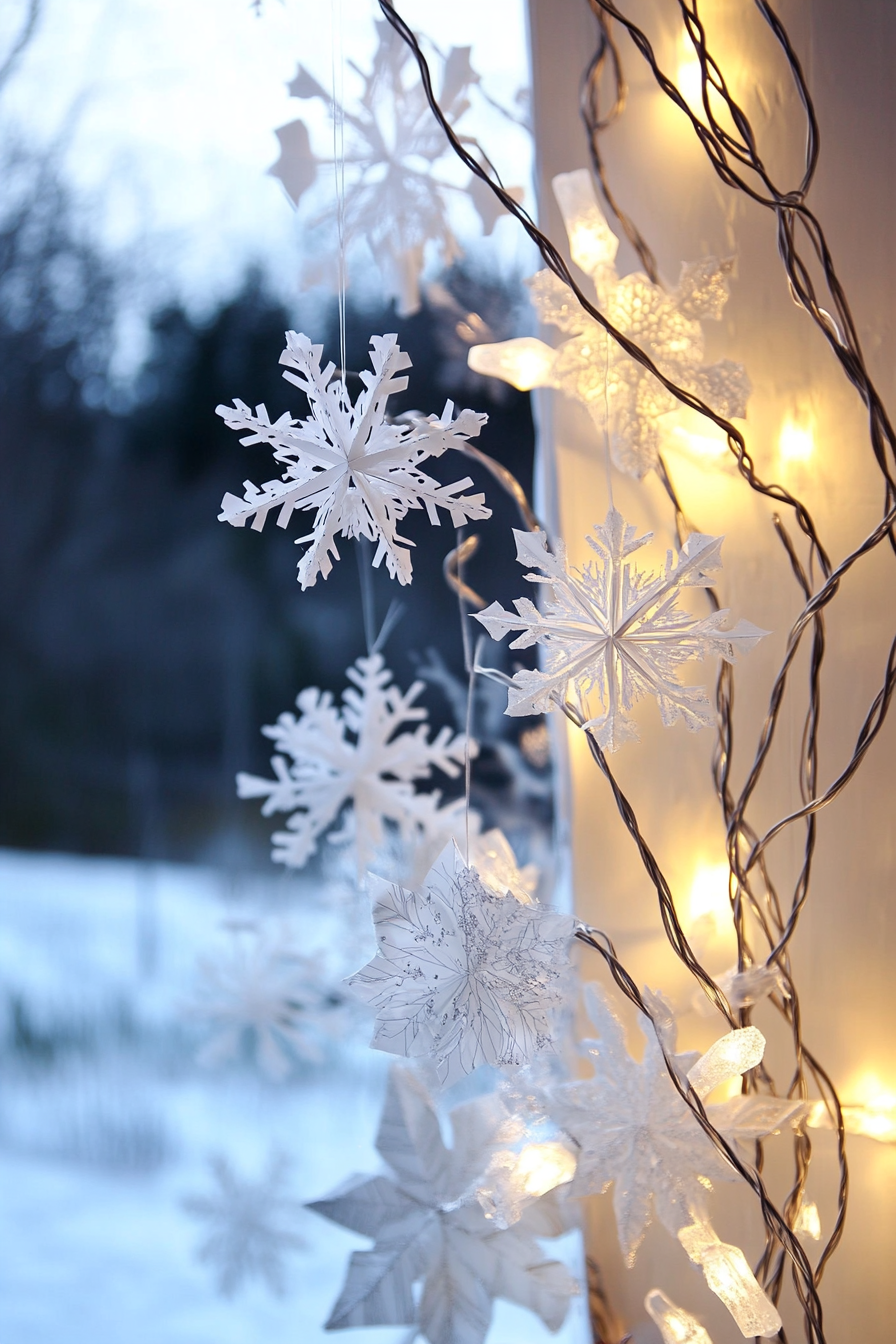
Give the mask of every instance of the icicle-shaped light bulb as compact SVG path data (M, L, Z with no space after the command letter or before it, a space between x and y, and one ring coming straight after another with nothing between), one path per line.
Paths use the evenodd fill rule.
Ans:
M651 1318L660 1330L664 1344L712 1344L712 1340L706 1331L693 1316L670 1301L660 1289L653 1289L645 1296L645 1307Z
M815 1202L803 1200L801 1204L792 1228L797 1234L807 1236L816 1241L821 1238L821 1224L819 1211Z
M468 353L468 365L475 372L488 376L497 377L522 391L529 391L536 387L547 385L556 357L553 349L537 338L525 337L497 343L472 346Z
M734 1030L717 1040L697 1062L688 1073L688 1080L702 1100L719 1085L756 1067L762 1061L766 1042L759 1028L752 1027Z
M701 1266L707 1284L729 1310L744 1337L773 1337L781 1328L782 1322L777 1310L758 1283L742 1251L738 1247L722 1243L708 1223L699 1219L694 1224L679 1230L678 1238L693 1262Z
M597 204L590 171L578 170L574 172L557 175L552 180L553 191L563 216L569 239L570 253L573 260L585 273L592 277L602 269L613 264L618 248L618 239L612 232Z

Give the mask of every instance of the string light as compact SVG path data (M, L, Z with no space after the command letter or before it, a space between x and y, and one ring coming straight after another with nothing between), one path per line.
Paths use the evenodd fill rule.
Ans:
M646 1310L660 1331L664 1344L712 1344L712 1340L706 1331L692 1315L674 1304L660 1289L653 1289L646 1295L644 1303Z
M782 461L789 463L805 463L814 453L814 437L811 423L789 417L782 423L778 445Z
M772 1337L782 1329L782 1322L779 1314L758 1283L742 1251L738 1247L722 1243L708 1223L699 1219L695 1223L679 1231L678 1238L692 1261L702 1268L707 1285L725 1305L745 1337Z
M689 916L692 926L702 920L718 936L731 928L731 908L729 894L730 869L727 863L710 865L702 863L695 872L689 895Z
M817 1241L821 1239L821 1223L819 1211L815 1201L802 1201L793 1226L793 1231Z

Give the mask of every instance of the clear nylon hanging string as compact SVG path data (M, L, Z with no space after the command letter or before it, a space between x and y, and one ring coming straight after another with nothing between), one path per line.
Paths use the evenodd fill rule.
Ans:
M344 48L343 0L331 0L331 65L334 181L336 202L337 246L337 293L341 376L345 385L347 364L346 351L346 248L345 225L345 191Z

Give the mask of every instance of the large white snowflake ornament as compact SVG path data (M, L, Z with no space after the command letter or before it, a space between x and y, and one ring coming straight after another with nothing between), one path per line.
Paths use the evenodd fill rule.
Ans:
M435 1108L420 1079L406 1069L392 1069L376 1145L390 1172L376 1177L355 1176L333 1194L308 1206L320 1215L376 1241L373 1249L353 1253L344 1286L325 1329L388 1325L416 1325L429 1344L483 1344L489 1328L495 1298L505 1298L535 1312L552 1331L560 1328L577 1284L561 1263L546 1260L535 1238L558 1236L570 1226L561 1203L552 1193L529 1205L514 1226L501 1231L486 1217L475 1196L476 1182L500 1137L489 1097L462 1105L451 1113L454 1148L446 1149ZM412 1289L423 1280L418 1303Z
M321 1038L333 1024L334 1011L340 1006L341 998L322 976L320 957L300 954L287 927L232 922L225 927L229 939L216 953L199 959L194 997L186 1007L187 1016L205 1025L208 1037L198 1056L199 1063L210 1068L237 1057L245 1037L250 1036L261 1069L278 1082L292 1070L295 1057L315 1063L322 1059Z
M495 640L519 630L511 648L545 647L544 670L518 670L508 689L508 715L536 715L556 708L572 694L601 747L610 751L639 736L630 711L638 700L649 695L656 698L666 727L681 719L693 731L713 722L712 710L703 687L681 685L677 670L686 662L715 653L731 662L754 647L766 632L742 619L731 629L723 628L729 614L726 609L698 619L679 605L679 594L687 587L711 587L720 564L721 539L692 533L675 561L669 551L663 572L640 571L628 558L653 538L650 532L640 537L613 507L586 540L598 558L579 569L568 565L562 545L552 554L544 532L515 531L518 561L537 570L524 575L532 583L550 586L541 611L527 597L515 600L516 613L507 612L497 601L476 616ZM601 712L589 708L589 695L596 690Z
M425 509L432 525L439 525L439 508L447 511L454 526L491 516L482 494L462 495L472 482L469 477L445 486L420 470L420 464L476 437L488 416L462 409L455 419L453 402L447 401L441 419L434 416L409 423L389 423L386 417L388 396L406 390L408 379L399 375L412 364L394 334L370 337L372 370L360 373L363 389L354 405L332 362L321 368L322 345L313 345L306 335L289 331L280 361L285 367L284 377L306 393L313 414L297 422L286 412L272 424L263 403L254 410L237 398L233 407L219 406L217 412L229 427L243 434L242 444L268 444L284 469L282 477L259 486L244 481L244 497L225 494L219 519L242 528L251 518L253 530L262 530L269 512L276 512L278 526L286 527L294 510L315 511L313 530L296 543L310 543L297 568L302 589L313 586L319 574L326 578L339 555L335 539L365 537L376 544L374 567L385 561L390 575L407 585L413 577L409 549L414 543L398 534L397 526L411 510Z
M632 339L673 383L697 395L725 418L745 416L750 386L744 367L727 359L706 365L700 319L719 319L727 297L731 263L713 258L683 266L677 290L668 292L639 272L619 279L614 263L618 243L601 212L588 170L556 176L552 185L566 225L573 260L593 281L597 306L617 329ZM532 337L472 347L467 360L474 371L503 379L524 391L536 387L555 387L584 404L601 433L608 432L612 459L618 468L639 478L656 465L664 431L673 427L680 403L655 377L631 358L579 304L567 286L548 270L537 273L531 283L534 304L540 320L559 329L567 337L556 349Z
M359 876L373 862L386 837L385 823L393 823L406 843L431 842L462 824L463 799L442 806L439 791L417 792L414 783L430 779L434 768L453 778L459 774L465 760L466 738L444 726L430 741L426 710L414 703L425 686L418 680L404 693L395 685L380 653L358 659L346 674L352 685L344 691L342 707L335 706L331 693L308 687L297 696L298 716L283 712L276 723L261 730L276 745L277 753L272 759L274 780L241 773L236 778L240 798L265 798L262 814L287 813L286 829L273 833L273 860L300 869L316 850L317 840L347 809L344 826L328 837L336 843L354 837Z
M572 1194L585 1195L604 1192L612 1182L619 1242L628 1264L632 1263L654 1213L674 1236L698 1216L705 1225L704 1204L713 1180L739 1180L736 1171L714 1145L672 1083L656 1033L649 1025L643 1026L646 1047L640 1063L629 1054L622 1026L597 986L586 987L589 1013L600 1038L586 1044L594 1065L593 1077L554 1087L551 1117L580 1145ZM765 1041L758 1029L751 1027L725 1035L703 1055L675 1055L675 1064L703 1100L719 1084L738 1077L761 1062ZM802 1104L775 1098L740 1096L705 1106L710 1123L731 1142L747 1144L784 1127L802 1113ZM675 1051L675 1027L670 1008L655 994L651 999L665 1014L662 1030L667 1051Z
M523 904L509 892L499 894L480 879L475 869L466 865L453 841L444 851L417 892L378 878L372 879L373 918L378 945L376 957L346 982L377 1012L373 1048L409 1057L435 1058L441 1082L450 1085L483 1064L519 1067L553 1046L550 1013L562 1004L574 920L537 905Z
M283 1154L271 1154L266 1174L258 1180L246 1180L236 1174L227 1159L218 1155L210 1163L218 1187L212 1194L189 1196L183 1200L184 1209L208 1225L208 1235L197 1251L198 1260L211 1264L217 1272L219 1291L225 1296L232 1296L246 1279L263 1278L274 1293L282 1295L285 1288L283 1259L286 1252L304 1247L305 1242L294 1230L297 1219L303 1217L303 1205L286 1192L289 1163Z
M436 246L441 263L446 266L462 254L448 218L448 196L467 193L480 216L485 233L490 233L501 209L491 191L474 176L466 188L437 173L437 164L450 154L450 147L427 102L412 52L387 21L376 22L378 45L369 73L354 69L364 83L359 99L343 109L302 65L288 88L296 99L318 99L345 129L345 155L339 166L340 180L344 179L344 222L348 241L364 236L381 271L387 295L395 298L399 315L408 316L420 308L420 281L427 242ZM306 124L298 119L277 130L281 156L269 171L281 181L294 206L318 177L318 167L334 160L314 154ZM436 98L448 121L455 127L470 107L470 93L480 81L470 63L470 48L451 48L444 60ZM461 135L467 145L476 143Z

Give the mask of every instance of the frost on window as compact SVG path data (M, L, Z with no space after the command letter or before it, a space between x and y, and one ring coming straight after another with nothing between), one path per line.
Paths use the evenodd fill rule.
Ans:
M312 415L298 422L286 412L272 424L263 403L254 410L237 398L232 407L218 406L217 412L229 427L242 434L243 445L268 444L284 469L281 477L258 486L244 481L244 497L225 494L219 519L242 528L251 518L253 530L261 531L270 512L276 512L278 526L286 527L294 511L314 512L313 529L296 544L308 543L297 570L302 589L313 586L319 574L326 578L339 555L336 537L364 537L376 544L374 567L385 561L389 574L403 584L411 583L410 542L396 530L410 510L425 509L431 525L440 524L439 509L447 512L454 527L491 516L482 494L462 495L473 481L468 477L445 486L422 471L419 465L478 435L488 416L462 409L455 419L453 402L447 401L442 415L400 424L387 421L387 398L406 389L409 379L398 375L412 364L394 334L370 337L372 370L360 373L363 389L354 405L332 362L321 369L322 345L313 345L306 335L290 331L280 361L285 367L284 377L307 395Z

